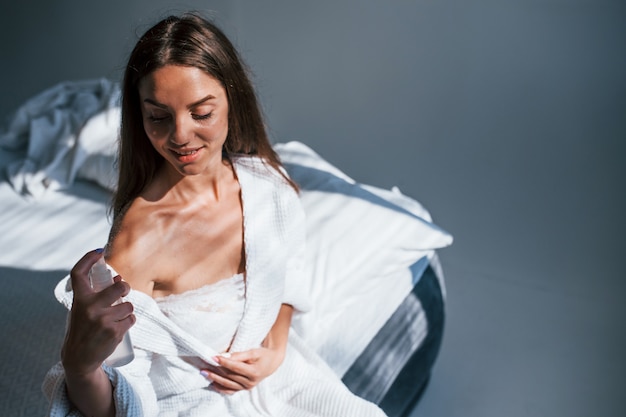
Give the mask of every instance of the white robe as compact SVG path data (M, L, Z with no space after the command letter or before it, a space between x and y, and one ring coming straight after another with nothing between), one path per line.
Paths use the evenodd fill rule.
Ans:
M371 417L385 415L378 407L353 395L319 356L305 346L292 328L285 358L279 370L252 389L224 396L208 388L210 384L199 372L198 360L211 362L216 352L176 325L161 312L155 301L144 293L132 290L126 298L134 305L137 321L130 331L136 358L129 364L119 368L103 367L113 385L117 416L283 416L287 417L340 416ZM243 207L244 241L246 256L246 297L244 313L231 347L231 351L243 351L260 346L275 321L281 304L287 303L302 311L309 308L307 297L302 290L309 287L300 282L305 238L304 214L297 195L279 174L256 158L238 156L233 162L241 188ZM63 368L59 363L48 372L43 388L50 402L49 416L81 416L76 410L72 410L65 388ZM72 293L67 276L56 288L55 293L60 302L71 309Z

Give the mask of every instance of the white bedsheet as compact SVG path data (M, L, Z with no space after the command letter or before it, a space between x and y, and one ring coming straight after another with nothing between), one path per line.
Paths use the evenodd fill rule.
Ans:
M107 215L107 203L110 198L110 193L100 187L81 181L75 183L72 187L65 191L47 192L38 199L33 199L19 194L5 179L0 184L0 266L43 271L48 270L69 270L85 252L105 245L110 226ZM20 153L0 151L0 169L20 157Z

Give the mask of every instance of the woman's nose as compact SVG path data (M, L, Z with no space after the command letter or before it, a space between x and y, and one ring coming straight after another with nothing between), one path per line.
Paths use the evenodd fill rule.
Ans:
M175 124L169 139L172 144L179 146L183 146L189 143L192 133L192 128L188 122L180 119L176 119Z

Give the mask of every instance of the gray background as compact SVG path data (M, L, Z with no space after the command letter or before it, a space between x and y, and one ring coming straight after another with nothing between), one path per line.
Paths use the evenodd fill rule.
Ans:
M624 250L626 154L626 2L614 0L551 0L281 1L129 1L27 0L2 4L0 11L1 66L0 89L0 119L3 123L22 101L61 81L105 77L119 79L127 54L140 33L164 14L189 9L211 11L218 23L232 38L253 71L275 143L300 139L359 181L385 187L396 185L405 193L418 199L431 211L436 222L455 236L455 245L440 252L448 284L448 319L444 343L431 384L413 415L436 416L617 416L626 406L623 392L626 387L626 309L623 304L625 270L621 255Z

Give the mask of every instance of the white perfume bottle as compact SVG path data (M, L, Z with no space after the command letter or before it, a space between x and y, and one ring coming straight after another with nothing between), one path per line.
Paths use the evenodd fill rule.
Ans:
M101 257L92 267L89 274L91 286L95 291L101 291L114 283L112 272L107 266L103 257ZM117 367L125 365L131 362L134 358L134 353L129 333L126 332L123 339L110 356L105 361L106 364L113 367ZM119 299L115 304L120 303Z

